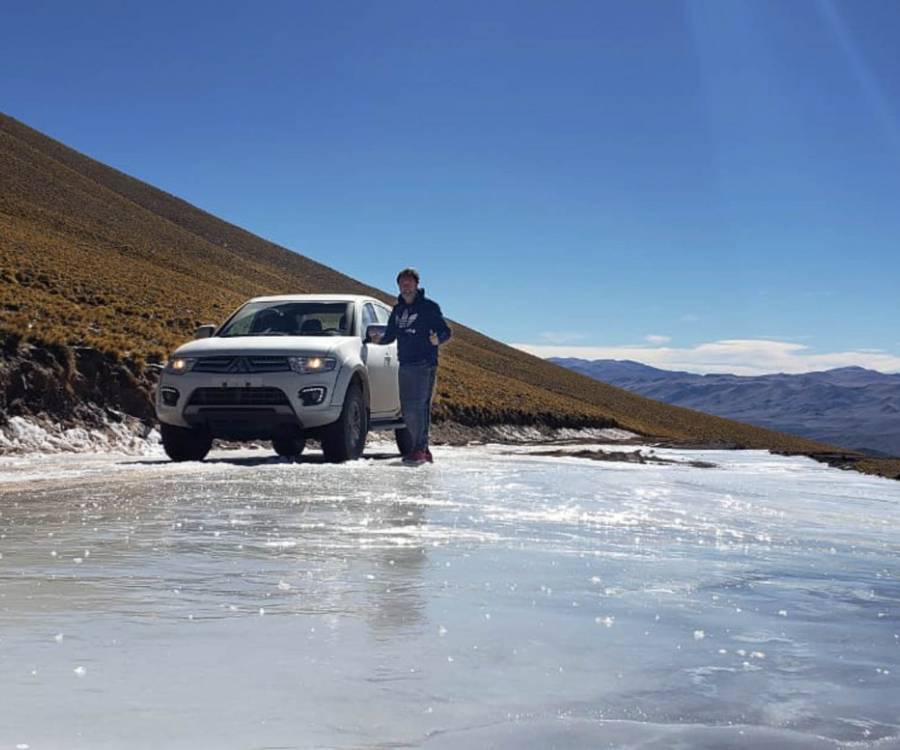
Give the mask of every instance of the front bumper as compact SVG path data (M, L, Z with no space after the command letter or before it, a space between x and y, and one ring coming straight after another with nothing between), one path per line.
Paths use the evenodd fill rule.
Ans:
M334 404L337 373L322 375L299 375L295 373L266 373L262 375L229 375L189 372L182 375L162 374L155 395L155 406L158 420L176 426L206 429L213 437L238 440L255 439L269 439L323 426L335 421L340 417L341 403ZM305 405L300 393L303 389L325 388L325 397L319 405ZM171 389L177 390L177 399Z

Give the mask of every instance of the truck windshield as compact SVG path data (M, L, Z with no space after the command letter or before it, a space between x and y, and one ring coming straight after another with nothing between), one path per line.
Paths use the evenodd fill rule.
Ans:
M344 302L310 302L252 302L243 306L231 317L217 334L221 337L256 336L350 336L352 321L352 304Z

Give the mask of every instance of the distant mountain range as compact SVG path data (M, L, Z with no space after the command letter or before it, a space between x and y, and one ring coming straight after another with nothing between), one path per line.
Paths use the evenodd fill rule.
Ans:
M586 360L574 358L551 358L553 362L598 380L663 402L862 451L872 455L900 456L900 374L886 374L859 367L847 367L819 372L749 376L722 374L702 375L679 371L662 370L629 360Z

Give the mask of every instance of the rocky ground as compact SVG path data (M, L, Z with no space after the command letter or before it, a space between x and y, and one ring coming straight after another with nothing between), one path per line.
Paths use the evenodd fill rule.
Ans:
M151 395L155 380L154 371L135 361L121 360L89 347L69 347L62 345L37 345L21 341L18 337L7 335L2 340L0 363L0 412L7 420L11 417L43 417L71 426L100 426L110 420L121 420L126 415L148 423L155 421Z

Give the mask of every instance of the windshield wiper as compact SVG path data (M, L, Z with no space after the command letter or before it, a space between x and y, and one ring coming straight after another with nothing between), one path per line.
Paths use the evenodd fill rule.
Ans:
M220 334L218 337L225 338L248 337L281 336L299 336L308 337L319 336L323 337L344 336L350 335L349 333L341 331L293 332L267 331L266 332L248 333Z
M278 336L297 335L284 332L276 332L270 331L268 332L246 333L222 334L218 337L226 338L249 337L274 336Z

